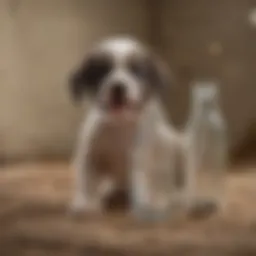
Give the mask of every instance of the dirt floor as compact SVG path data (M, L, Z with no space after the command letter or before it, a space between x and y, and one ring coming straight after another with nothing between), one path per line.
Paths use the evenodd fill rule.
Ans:
M54 256L84 255L88 256L105 255L160 255L168 255L181 256L185 255L202 256L226 256L231 255L256 256L256 168L244 168L229 175L228 182L228 207L226 213L220 217L216 215L206 219L193 219L186 217L175 218L167 223L150 225L139 223L122 213L113 213L108 215L78 218L72 218L67 212L67 207L71 193L71 172L66 164L55 163L13 165L0 170L0 256Z

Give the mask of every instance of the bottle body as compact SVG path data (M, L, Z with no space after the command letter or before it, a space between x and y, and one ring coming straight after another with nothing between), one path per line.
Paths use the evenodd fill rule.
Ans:
M192 112L190 121L187 127L187 162L188 188L187 192L188 196L188 201L193 205L199 204L200 205L208 204L212 207L219 208L224 206L225 202L225 188L227 156L227 142L226 125L219 106L218 101L219 94L217 86L213 83L199 83L194 86L192 94Z

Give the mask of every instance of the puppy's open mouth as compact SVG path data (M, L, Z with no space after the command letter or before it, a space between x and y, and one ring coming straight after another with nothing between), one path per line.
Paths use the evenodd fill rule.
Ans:
M137 103L135 102L127 99L123 101L118 101L110 102L107 105L105 109L108 113L108 115L112 116L114 118L118 117L119 118L131 118L135 116L137 116L138 110L139 108Z
M109 107L111 111L121 111L127 107L129 105L128 102L127 96L124 91L122 87L116 87L112 92L110 95L109 102Z
M127 100L126 101L121 103L122 102L115 102L113 105L113 103L109 105L109 111L113 113L117 113L115 114L121 113L119 114L126 112L132 112L136 110L136 105L134 103Z
M126 98L127 97L113 97L110 101L110 109L114 111L118 111L122 110L127 107L129 106L128 101Z
M109 108L108 108L110 112L115 113L131 112L136 110L137 106L137 104L133 101L132 100L127 98L125 95L121 96L119 94L119 97L112 97L109 102Z
M110 97L105 98L105 101L102 101L102 107L110 114L117 115L121 115L129 113L131 113L131 114L137 111L139 107L139 106L138 102L130 98L129 98L127 94L122 92L123 91L115 90L108 96Z

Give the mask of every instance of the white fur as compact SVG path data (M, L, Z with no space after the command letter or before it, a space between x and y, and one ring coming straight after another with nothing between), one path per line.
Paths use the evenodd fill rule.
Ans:
M105 40L98 45L97 44L96 51L97 49L101 49L104 51L111 51L115 56L117 60L121 60L124 57L126 57L136 50L139 51L143 51L143 50L140 44L135 40L129 37L122 37L120 38L110 38L106 40Z

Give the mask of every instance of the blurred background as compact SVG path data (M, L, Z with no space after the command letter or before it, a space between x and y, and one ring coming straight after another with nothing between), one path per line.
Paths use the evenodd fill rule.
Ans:
M187 120L189 112L190 81L204 77L219 79L221 83L221 104L228 123L230 156L234 165L241 163L254 165L256 158L256 0L107 0L0 0L0 163L4 174L1 178L0 198L4 198L7 210L2 215L2 224L7 223L3 216L8 216L13 206L11 196L27 189L29 194L37 195L31 184L40 190L40 181L44 182L42 176L33 176L36 169L40 173L46 173L48 178L52 176L53 170L67 169L66 165L45 165L9 167L9 163L13 163L61 159L68 160L71 154L83 112L81 108L72 105L67 90L67 79L70 72L84 57L93 44L106 37L123 34L133 36L148 44L167 61L173 73L174 84L170 91L166 105L171 118L178 128L182 127ZM62 180L54 184L54 188L59 191L67 186L63 180L63 174L59 173L57 177ZM246 177L241 180L235 178L234 184L244 184L243 190L249 187ZM27 233L21 228L25 233L15 233L19 239L24 238ZM47 192L40 192L40 198L47 198ZM244 197L252 198L252 191ZM10 169L16 175L6 174ZM255 176L247 178L255 182ZM6 227L6 234L12 229ZM47 180L44 184L53 184ZM255 183L251 183L251 187L256 187ZM253 219L254 233L256 225ZM0 255L12 255L6 252ZM252 200L249 204L255 204Z
M183 125L189 112L189 85L191 80L203 77L218 78L222 83L222 106L229 125L230 148L233 155L248 153L247 148L251 150L255 141L256 103L255 99L256 93L256 0L250 0L165 0L61 0L0 0L0 50L1 54L0 67L0 156L2 160L28 159L32 158L69 156L72 148L78 125L81 119L82 110L72 106L67 91L67 78L70 72L81 60L93 44L106 37L121 34L132 35L152 46L168 63L173 73L175 87L171 91L167 105L171 117L178 126Z

